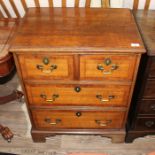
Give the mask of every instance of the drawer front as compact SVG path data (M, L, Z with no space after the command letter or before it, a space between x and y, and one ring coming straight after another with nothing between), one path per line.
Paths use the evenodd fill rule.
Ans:
M136 56L126 55L102 55L94 56L90 55L92 56L81 56L80 61L80 75L81 79L90 79L103 80L107 79L108 80L132 80L136 63L137 58Z
M42 55L29 55L23 56L25 55L19 55L19 61L21 68L23 77L27 79L33 79L44 80L53 79L57 80L62 79L72 79L73 77L73 57L71 56L60 56L54 55L50 56Z
M124 123L125 112L98 112L94 111L90 112L86 111L62 111L44 110L32 110L32 115L34 122L36 128L41 129L45 129L64 128L80 128L103 128L108 129L113 128L115 129L122 128L124 124L123 121Z
M140 104L139 113L140 114L155 114L155 100L143 100L138 104Z
M30 104L45 106L48 105L48 106L57 105L85 105L108 106L112 105L119 106L126 106L128 101L128 97L130 89L130 86L126 86L114 85L115 86L103 85L98 86L94 85L37 85L26 85L27 92Z
M155 57L153 57L152 56L151 61L149 72L149 77L155 77Z
M139 117L136 122L135 127L137 130L155 130L155 117L149 117L145 118Z
M144 91L143 97L146 98L155 98L155 80L147 80Z

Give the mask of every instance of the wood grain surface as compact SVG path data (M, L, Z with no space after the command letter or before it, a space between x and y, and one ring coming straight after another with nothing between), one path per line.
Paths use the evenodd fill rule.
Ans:
M155 43L154 45L155 39L155 33L154 26L155 22L153 17L155 16L155 11L151 10L145 12L141 10L142 11L139 11L135 12L135 15L139 28L145 42L145 43L147 50L148 55L154 56L155 54Z
M131 13L128 9L108 9L96 8L92 9L86 8L42 8L40 9L32 8L28 10L26 18L24 19L25 23L21 25L17 34L14 39L12 48L9 50L14 51L22 51L29 52L41 50L44 51L61 51L65 52L70 51L88 51L91 53L92 51L101 52L105 51L109 52L115 51L124 52L128 52L132 53L136 51L141 52L145 52L142 41L137 30L136 25ZM50 17L54 16L54 18ZM41 18L46 17L47 18Z
M32 110L32 116L34 120L35 127L38 129L50 130L57 129L61 129L59 128L66 129L90 129L97 129L95 128L102 129L100 128L109 129L120 129L122 128L125 114L125 112L101 112L93 111L95 112L85 111L80 112L78 111L60 111L40 110ZM80 115L76 114L79 113L80 113ZM58 123L57 121L58 119Z
M73 69L74 65L73 61L73 55L58 55L40 54L35 54L33 55L19 55L19 61L21 65L22 70L22 74L25 79L33 79L37 80L38 79L45 80L49 80L53 79L57 80L64 79L73 79L74 75ZM49 61L49 64L45 65L43 62L43 61L46 57ZM52 65L56 65L56 68L52 70L51 71L51 67ZM41 65L43 69L40 69L36 66Z
M136 62L138 57L135 55L124 55L112 54L114 55L107 54L103 55L85 55L80 57L80 79L83 80L103 80L101 81L108 80L121 81L129 80L129 81L133 79L133 74L135 67ZM107 65L106 66L105 62L107 59L111 61L111 64ZM100 66L104 68L105 69L101 70L97 67ZM112 70L111 71L112 66L116 66L116 69Z
M30 105L43 106L49 106L49 108L54 106L61 105L68 106L66 105L85 106L107 106L105 107L114 106L127 106L128 104L128 99L130 90L130 86L122 85L102 85L104 84L98 85L90 84L88 85L26 85L26 88L29 100ZM58 97L53 100L53 95L58 95ZM45 95L46 97L45 98L41 97L41 95ZM79 87L80 91L78 92L76 91ZM102 96L97 98L97 95Z

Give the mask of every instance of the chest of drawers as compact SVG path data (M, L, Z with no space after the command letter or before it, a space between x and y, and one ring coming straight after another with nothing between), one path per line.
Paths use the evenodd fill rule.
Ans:
M128 127L126 139L126 142L132 142L135 138L152 134L155 134L155 36L154 38L155 34L154 26L155 22L154 19L155 11L146 11L145 13L142 11L137 11L135 14L136 19L140 30L146 45L147 50L147 54L145 54L142 58L139 71L135 89L133 97L131 109L129 115L128 123Z
M120 142L124 141L126 119L134 86L141 55L145 50L132 15L130 11L126 9L110 9L58 8L43 8L39 9L29 9L27 15L23 20L17 33L12 43L11 52L13 52L17 68L25 94L28 110L32 125L32 137L35 142L44 141L46 137L58 134L88 134L101 135L111 137L113 142Z

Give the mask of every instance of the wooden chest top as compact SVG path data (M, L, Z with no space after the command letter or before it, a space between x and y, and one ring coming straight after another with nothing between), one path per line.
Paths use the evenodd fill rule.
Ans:
M69 52L76 51L100 52L104 52L108 51L113 52L119 51L120 52L138 52L145 52L145 50L133 17L131 11L127 9L114 9L92 8L37 8L30 8L26 16L23 20L21 24L17 34L14 39L13 44L11 51L24 51L28 52L37 51Z
M139 26L140 30L145 42L147 49L147 54L153 56L155 56L155 11L151 10L152 11L143 12L145 11L137 11L135 14L137 22Z

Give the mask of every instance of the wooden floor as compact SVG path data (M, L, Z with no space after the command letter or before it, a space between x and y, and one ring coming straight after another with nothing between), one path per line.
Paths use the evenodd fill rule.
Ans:
M4 125L9 127L13 131L15 135L11 143L5 142L1 136L0 139L0 152L9 152L16 153L22 155L66 155L73 152L90 152L103 153L107 153L111 155L146 155L148 152L155 151L155 136L148 136L144 138L140 138L136 139L133 143L129 144L121 143L123 144L112 144L110 139L98 136L94 136L66 135L51 137L47 139L46 143L33 143L29 132L31 127L29 121L25 105L24 100L22 102L16 101L11 102L5 105L0 105L0 123ZM10 82L4 85L0 85L0 96L11 91L19 86L17 75Z

